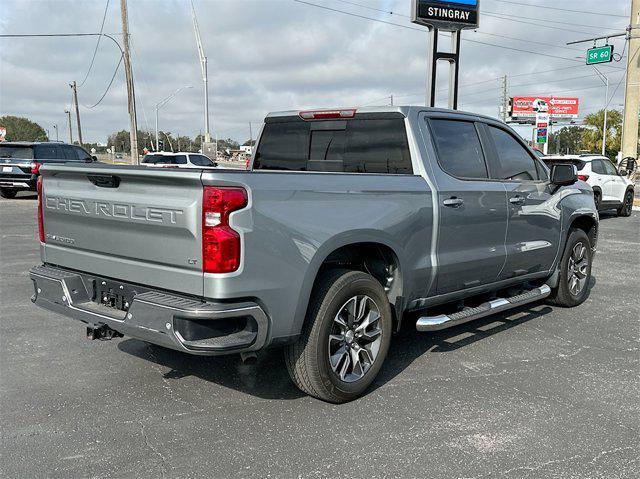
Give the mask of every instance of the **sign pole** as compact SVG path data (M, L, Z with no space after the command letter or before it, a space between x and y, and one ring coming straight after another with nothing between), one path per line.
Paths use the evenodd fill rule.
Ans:
M437 65L439 60L449 61L449 90L448 105L450 109L458 109L458 85L461 30L478 27L479 7L479 0L412 0L412 22L427 27L429 32L429 44L427 58L427 70L425 103L426 107L434 107L436 102ZM438 35L440 30L451 32L451 48L449 52L438 52Z
M435 91L437 68L438 33L438 29L434 27L428 27L429 40L429 44L427 60L427 75L426 94L425 107L435 107Z
M460 44L461 32L460 30L455 30L451 32L451 51L454 56L450 63L449 88L449 108L455 110L458 108L458 85L459 63Z

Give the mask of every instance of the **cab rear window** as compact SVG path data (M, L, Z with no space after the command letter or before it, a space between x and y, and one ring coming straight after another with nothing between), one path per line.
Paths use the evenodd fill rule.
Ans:
M403 118L385 118L383 119L362 119L315 121L309 122L298 120L266 123L256 153L253 166L254 170L318 171L327 172L405 174L413 174L405 126Z

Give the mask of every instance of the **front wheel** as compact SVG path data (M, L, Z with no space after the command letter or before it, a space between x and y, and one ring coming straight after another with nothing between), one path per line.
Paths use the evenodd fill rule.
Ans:
M627 217L631 216L633 207L634 194L632 190L628 190L625 195L623 203L621 207L617 209L617 216Z
M327 402L340 403L352 400L362 395L377 375L388 352L392 328L392 317L390 305L383 287L372 276L359 271L333 270L322 275L312 296L302 333L299 340L285 349L285 358L288 370L293 382L304 392Z
M580 229L574 229L570 231L561 261L560 268L560 275L558 284L549 297L549 301L553 304L566 307L571 307L579 305L586 300L588 293L588 286L591 278L592 258L592 251L590 241L586 233Z

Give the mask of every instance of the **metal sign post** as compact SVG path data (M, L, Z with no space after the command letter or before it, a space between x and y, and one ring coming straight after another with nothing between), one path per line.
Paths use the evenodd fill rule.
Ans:
M457 109L458 99L458 85L461 29L477 28L478 24L479 0L412 0L412 22L429 27L429 46L427 62L427 73L426 106L431 107L435 106L436 96L437 65L439 60L447 61L450 67L448 106L452 109ZM451 48L449 52L439 52L438 47L438 35L440 30L451 32Z

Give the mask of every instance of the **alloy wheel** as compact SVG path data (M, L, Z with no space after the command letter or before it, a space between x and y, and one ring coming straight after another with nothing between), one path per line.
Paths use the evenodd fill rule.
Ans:
M586 252L587 247L580 241L575 244L568 261L568 269L567 280L570 293L575 296L579 296L586 284L589 268L589 261Z
M344 382L353 382L362 378L371 367L377 358L382 342L382 336L383 332L380 324L381 318L380 310L374 300L365 295L357 295L349 299L339 310L334 318L329 336L328 349L331 370Z

